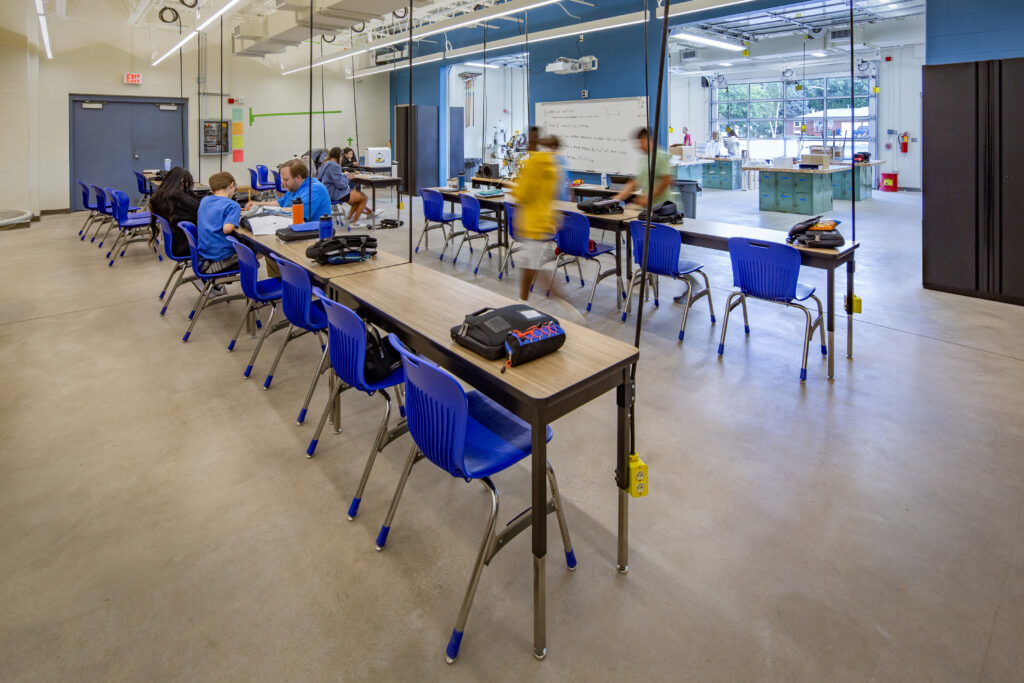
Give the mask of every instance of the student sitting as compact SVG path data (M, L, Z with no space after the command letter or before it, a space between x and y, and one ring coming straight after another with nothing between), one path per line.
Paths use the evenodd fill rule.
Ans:
M238 259L233 247L225 236L235 231L240 221L241 207L232 198L236 189L236 182L229 172L219 172L211 175L208 182L213 194L203 198L198 208L198 249L201 259L200 270L205 273L217 273L238 268Z
M187 170L181 167L174 167L169 171L164 179L154 192L150 201L149 209L152 215L151 228L154 241L160 233L154 217L159 216L166 219L171 227L172 238L171 253L179 257L186 257L190 254L188 244L183 232L177 227L181 220L197 224L197 212L201 201L193 190L194 179Z
M346 147L342 152L340 163L341 167L347 171L356 171L359 165L359 161L354 151L351 147Z
M305 164L299 159L293 159L280 166L281 186L287 190L285 194L277 200L257 202L251 201L246 206L247 211L256 206L269 206L290 207L296 200L301 201L303 206L304 222L317 221L322 215L331 215L331 200L327 190L319 180L309 177L309 171Z
M367 203L367 196L358 190L350 188L348 177L343 173L340 165L343 153L340 147L333 147L328 153L327 161L321 166L318 175L318 179L327 189L332 203L347 203L351 206L347 219L349 223L353 223L365 208Z

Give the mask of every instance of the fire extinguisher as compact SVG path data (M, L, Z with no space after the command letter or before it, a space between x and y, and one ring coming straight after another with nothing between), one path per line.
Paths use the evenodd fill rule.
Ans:
M903 132L899 137L899 141L900 149L901 153L908 153L908 149L910 140L909 132Z

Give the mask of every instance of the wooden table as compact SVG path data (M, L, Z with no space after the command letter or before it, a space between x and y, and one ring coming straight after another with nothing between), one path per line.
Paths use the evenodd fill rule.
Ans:
M534 583L534 656L542 659L546 654L545 573L547 538L546 425L612 389L616 391L617 436L614 457L618 495L618 570L624 573L628 568L628 453L630 441L627 414L634 392L628 369L640 356L637 348L570 322L563 322L567 341L559 351L501 374L502 360L487 360L453 342L449 328L462 322L465 314L487 306L496 307L517 303L498 294L412 262L330 280L332 294L380 327L395 332L405 343L531 424L532 436L531 476L532 486L532 540Z
M374 175L362 173L358 173L350 175L350 180L357 184L358 186L367 185L371 187L372 198L371 205L371 225L375 227L376 221L376 191L377 187L397 187L401 185L402 178L395 176Z
M193 185L193 191L198 195L210 194L212 192L208 185L197 182L196 181ZM162 181L156 178L156 175L151 173L143 173L144 177L149 184L154 187L160 187ZM248 189L246 186L244 189ZM239 188L241 191L243 188Z
M478 176L474 176L470 179L472 188L485 187L509 188L514 187L516 181L506 178L486 178Z
M322 265L306 257L305 252L308 246L314 243L316 239L288 242L283 242L273 235L256 236L241 226L236 232L257 251L264 253L272 253L299 265L308 271L313 278L325 284L333 278L401 264L408 262L408 258L379 250L375 256L362 262L336 265Z

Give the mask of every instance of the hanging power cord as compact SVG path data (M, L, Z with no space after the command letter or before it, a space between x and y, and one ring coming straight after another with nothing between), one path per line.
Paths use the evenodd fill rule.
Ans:
M668 35L668 14L671 0L665 0L662 23L662 35L659 62L658 80L653 130L649 130L648 137L649 150L648 155L648 184L644 242L641 261L641 275L638 311L633 345L639 349L642 325L643 305L646 289L647 271L653 201L652 191L654 186L657 151L661 121L660 117ZM635 411L635 389L631 392L633 398L628 405L630 453L636 453L635 434L636 430ZM647 67L648 55L646 51L647 20L644 24L645 46L645 88L649 93L649 85L647 81ZM630 368L630 382L635 388L637 365L635 362ZM625 483L626 472L618 472L620 485ZM650 107L648 107L648 119L650 119ZM645 1L645 16L648 10Z
M854 157L853 134L856 129L854 74L854 44L853 40L854 24L854 1L850 0L850 17L849 21L850 35L850 85L851 123L850 140L851 162L851 174L855 182L857 175ZM856 200L857 192L853 191L851 195L851 240L856 243ZM848 315L852 310L853 302L851 297L846 303ZM872 167L865 167L870 171ZM850 266L854 266L852 260Z
M223 74L224 64L224 48L223 15L220 18L220 40L219 47L220 67L218 92L220 104L218 126L218 145L220 153L218 156L218 161L219 171L223 171L223 162L226 146L223 142L226 138L223 109L224 103Z
M409 36L408 65L408 110L406 118L406 157L408 161L406 171L408 172L413 159L411 152L412 87L413 45L413 23L412 19L413 5L413 0L409 0L408 14L409 18L408 26ZM406 177L405 183L408 199L408 246L409 262L412 263L413 247L412 233L413 209L413 195L414 189Z
M321 113L323 133L323 139L324 149L328 148L327 144L326 121L326 113L327 109L325 101L325 66L321 65ZM324 53L323 40L325 36L321 35L321 42L320 47L321 57L321 61L323 61Z

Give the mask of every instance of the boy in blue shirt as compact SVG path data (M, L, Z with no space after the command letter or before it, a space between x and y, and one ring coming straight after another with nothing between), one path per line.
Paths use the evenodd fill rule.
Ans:
M200 203L197 215L198 229L198 251L201 258L200 270L205 273L217 273L235 269L239 266L237 255L225 236L235 231L240 221L241 207L232 199L237 186L232 175L227 172L219 172L211 175L208 182L213 194L204 197Z
M247 211L255 206L269 206L290 207L297 198L303 204L304 222L317 221L322 215L331 215L331 201L327 190L319 180L309 177L309 171L305 164L299 159L293 159L280 166L281 184L287 191L282 197L275 201L257 202L250 202L246 207Z

